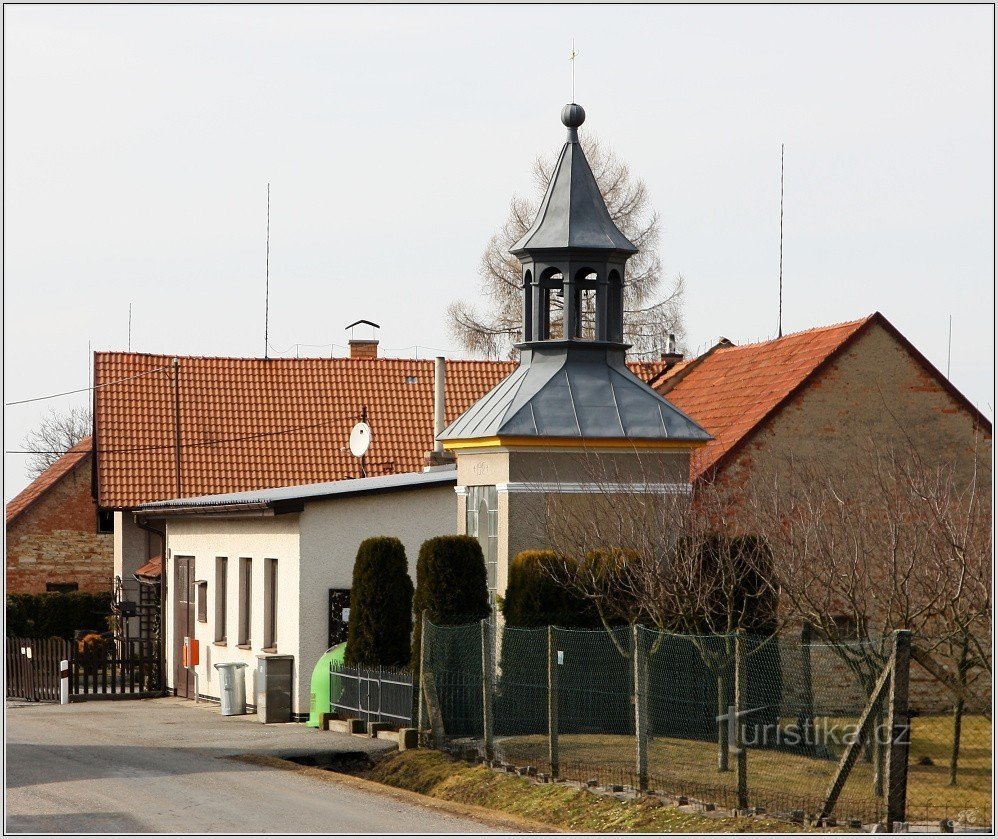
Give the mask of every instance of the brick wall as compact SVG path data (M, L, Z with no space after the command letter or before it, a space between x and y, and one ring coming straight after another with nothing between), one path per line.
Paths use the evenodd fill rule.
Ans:
M8 593L45 593L47 583L77 583L80 591L98 592L111 590L113 571L113 543L111 534L97 534L96 529L96 507L92 498L90 481L91 457L86 456L7 527L6 582Z
M875 324L811 383L754 433L718 476L736 497L748 480L759 481L786 467L790 454L798 461L825 463L837 473L849 475L852 489L860 498L872 479L869 468L871 440L882 446L911 444L928 463L954 459L968 476L975 460L987 473L979 477L981 487L990 487L991 437L975 433L973 416L930 375L888 331ZM913 665L911 675L912 705L936 712L952 704L950 693L919 666ZM990 700L990 685L979 688ZM844 667L839 675L848 679Z

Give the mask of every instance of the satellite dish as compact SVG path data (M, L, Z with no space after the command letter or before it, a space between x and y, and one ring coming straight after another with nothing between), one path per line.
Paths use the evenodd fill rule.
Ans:
M359 422L353 428L350 433L349 442L350 451L354 456L359 458L364 456L369 447L371 439L371 430L369 425L364 422Z

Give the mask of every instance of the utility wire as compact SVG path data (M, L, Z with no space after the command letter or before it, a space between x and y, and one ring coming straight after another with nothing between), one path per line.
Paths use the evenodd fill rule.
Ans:
M146 375L166 370L171 366L166 365L146 371L114 381L103 383L65 392L4 403L6 407L51 399L74 394L81 393L115 385L136 379Z
M338 422L347 422L357 420L355 415L336 417L316 423L289 427L267 432L262 432L226 438L219 438L188 443L181 443L180 448L205 448L233 442L242 442L298 432L332 425ZM173 451L178 448L174 443L159 445L151 445L112 449L96 449L96 454L129 453L152 451ZM74 450L6 450L5 454L66 454Z

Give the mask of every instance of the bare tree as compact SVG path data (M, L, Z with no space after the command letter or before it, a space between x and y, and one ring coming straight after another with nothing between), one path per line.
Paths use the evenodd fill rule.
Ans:
M92 433L92 411L88 406L72 408L62 411L51 409L43 416L37 427L26 435L22 442L23 449L32 453L28 459L26 469L32 478L37 477L64 453Z
M886 662L892 630L905 629L913 633L913 657L952 690L956 698L951 778L955 783L961 716L973 666L990 673L991 569L990 501L980 480L980 454L970 468L954 460L926 462L911 445L881 446L869 442L862 458L834 469L825 462L791 460L748 489L745 510L773 548L783 611L823 642L850 668L869 695ZM874 742L872 759L880 766L879 742Z
M660 219L658 213L651 209L645 183L632 175L628 166L594 136L587 134L581 142L611 216L617 226L640 250L628 263L625 291L625 336L633 345L631 354L635 357L655 358L663 351L670 332L681 342L685 336L683 309L684 281L679 275L663 297L660 292L663 281L663 270L658 254ZM522 338L522 314L523 300L520 263L507 249L524 235L533 222L556 163L551 157L539 157L535 162L533 172L536 190L533 198L513 197L505 224L490 239L481 258L480 271L483 292L487 301L484 312L464 300L452 302L448 309L452 337L466 349L494 359L513 355L513 344ZM594 301L584 300L581 315L584 336L591 334L595 323ZM559 327L556 312L552 310L552 337L557 337ZM556 297L552 302L553 309L560 309L560 302Z
M595 455L584 458L584 470L594 493L583 496L550 496L545 516L546 540L575 559L550 568L558 584L591 601L621 655L630 655L611 631L613 623L643 624L659 631L648 653L651 657L669 634L682 633L716 681L718 769L725 772L729 767L727 714L733 700L733 664L736 651L735 632L742 631L753 633L750 656L765 648L765 641L778 631L777 597L769 550L763 541L742 531L730 516L730 508L720 488L707 484L698 486L694 495L684 491L684 484L676 484L672 493L647 490L667 483L649 459L632 458L625 470L622 462Z

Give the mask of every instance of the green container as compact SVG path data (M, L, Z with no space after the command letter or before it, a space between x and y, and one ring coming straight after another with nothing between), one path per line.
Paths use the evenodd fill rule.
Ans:
M319 727L321 715L330 711L331 705L331 694L335 694L335 699L339 699L342 689L339 676L330 674L331 664L343 664L346 644L342 643L329 649L320 658L312 672L310 687L310 715L306 725L312 727Z

